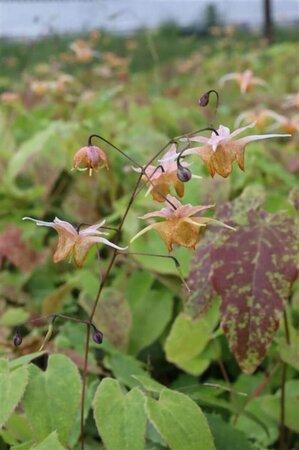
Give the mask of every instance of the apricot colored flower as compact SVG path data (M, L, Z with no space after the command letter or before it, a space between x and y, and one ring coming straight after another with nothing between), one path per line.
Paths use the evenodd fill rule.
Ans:
M70 45L70 48L75 54L77 61L84 63L87 62L91 61L93 57L95 52L90 48L88 44L82 40L79 39L75 41Z
M237 139L233 139L247 129L255 126L255 122L247 126L239 128L231 133L229 128L221 125L220 126L217 131L218 134L212 132L211 137L196 136L189 138L189 140L203 144L203 146L194 148L187 149L184 153L184 155L193 154L197 154L203 161L206 165L212 178L217 173L225 178L229 176L232 171L234 161L236 160L241 170L244 170L244 151L247 144L254 141L277 137L289 137L289 134L276 134L252 135Z
M108 162L106 154L103 150L96 146L90 145L92 146L87 146L83 147L76 152L73 159L73 166L72 170L76 169L80 171L84 171L89 170L89 175L92 175L92 170L96 170L104 167L108 169Z
M163 160L159 160L160 166L159 168L153 165L149 165L146 169L146 176L143 176L144 181L147 181L148 189L147 194L151 193L153 199L159 202L164 202L166 197L170 192L172 184L177 194L181 198L184 194L184 183L178 179L177 174L177 164L175 160L177 159L178 155L176 151L176 146L172 145L169 150L165 155ZM136 168L138 169L133 169L139 173L142 169ZM183 167L187 167L186 163ZM150 179L151 181L147 180Z
M268 110L264 109L259 111L251 110L245 111L240 114L237 118L235 122L235 126L238 127L243 123L248 124L255 123L255 127L258 129L264 129L266 125L268 117Z
M97 243L102 243L119 250L125 250L127 248L122 248L116 245L105 238L101 236L109 234L98 230L105 222L105 220L100 223L93 225L79 231L76 230L71 224L56 217L53 222L49 222L38 220L28 217L24 217L23 220L30 220L34 222L39 226L44 226L54 228L58 234L58 243L53 258L53 262L57 263L64 260L69 257L73 257L78 268L82 267L84 261L91 247Z
M250 70L245 70L244 72L240 73L230 73L225 75L219 79L220 86L221 85L223 85L226 81L235 80L236 80L239 86L241 94L242 93L243 94L251 91L254 85L268 86L267 85L268 83L264 80L260 78L254 76L253 72Z
M166 197L169 201L166 208L164 208L159 211L151 212L139 218L144 219L148 219L154 217L158 217L166 219L162 222L158 222L151 224L139 232L131 239L131 243L136 239L145 233L153 229L158 232L165 243L169 252L172 252L174 244L188 248L195 248L200 238L200 228L205 227L208 222L214 222L223 226L233 229L233 228L214 219L205 217L193 217L197 214L207 209L214 207L214 205L205 205L193 206L190 204L184 205L177 199L169 195Z
M299 132L299 114L297 114L291 117L289 117L279 114L274 111L268 110L267 112L268 116L274 119L276 123L272 126L271 125L271 130L276 130L278 129L286 132L292 134Z
M299 92L293 94L289 94L285 97L284 108L295 108L299 109Z
M41 97L43 96L49 91L50 87L50 82L46 81L45 81L36 80L31 82L30 87L31 90L36 96Z

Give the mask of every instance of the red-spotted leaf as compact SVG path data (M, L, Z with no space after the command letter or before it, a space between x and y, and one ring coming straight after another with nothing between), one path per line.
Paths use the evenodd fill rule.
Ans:
M191 268L187 283L191 291L191 292L186 295L185 306L185 310L191 317L196 318L201 314L207 311L211 304L215 292L211 283L212 267L210 255L212 244L211 234L207 234L201 244L197 249L193 256L191 263Z
M0 266L2 265L5 258L16 267L22 271L29 272L33 270L37 265L42 264L45 260L48 254L47 250L40 253L37 252L27 244L25 242L22 237L22 229L14 225L9 225L5 230L0 236Z
M279 325L280 319L290 293L290 289L298 274L297 268L298 250L298 232L294 220L282 213L271 215L265 212L249 211L248 216L248 224L239 226L235 233L223 231L221 239L217 240L211 253L211 258L213 262L213 270L212 281L215 289L222 299L221 312L223 328L229 342L230 349L234 354L242 370L247 373L252 373L264 358L266 352Z
M210 225L194 254L190 266L190 272L187 283L191 290L191 293L186 295L185 302L185 310L191 317L196 318L207 311L211 304L215 292L211 283L212 269L212 262L210 254L217 240L222 237L219 227ZM217 219L233 226L237 224L243 224L247 223L247 219L248 211L253 210L257 210L263 204L265 197L265 192L258 186L248 186L238 198L231 202L225 202L217 208Z

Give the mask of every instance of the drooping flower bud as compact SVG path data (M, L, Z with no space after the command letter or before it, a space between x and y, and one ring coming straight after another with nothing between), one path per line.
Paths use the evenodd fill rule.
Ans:
M93 337L93 341L98 344L101 344L103 341L103 334L102 332L98 330L94 327Z
M18 347L19 346L21 345L23 337L22 339L22 337L18 330L14 335L13 338L13 342L14 346Z
M201 107L206 107L209 103L209 92L208 92L204 94L200 97L198 102Z
M180 181L184 183L189 181L192 177L192 174L189 168L185 167L181 165L178 165L177 172L177 177Z
M83 171L88 169L91 176L92 170L104 167L108 169L108 162L106 154L103 150L96 146L88 145L78 150L74 156L73 161L73 170L75 169Z

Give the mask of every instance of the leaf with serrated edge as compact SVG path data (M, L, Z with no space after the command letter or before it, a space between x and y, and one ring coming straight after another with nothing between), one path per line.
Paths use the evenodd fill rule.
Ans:
M146 410L149 419L168 445L173 450L180 450L184 449L193 450L215 450L213 438L206 419L199 406L195 403L186 395L167 389L163 389L160 395L159 400L155 400L151 398L146 398Z
M27 417L30 423L33 433L37 440L45 439L51 432L56 430L60 441L63 445L67 445L70 434L79 408L81 395L81 379L77 367L70 359L63 355L50 355L48 362L48 366L45 372L33 365L28 368L30 374L28 386L22 402Z
M278 327L280 319L290 293L291 286L297 275L298 239L294 221L284 214L271 215L264 212L259 213L251 211L248 216L248 225L238 227L237 231L233 233L222 233L222 238L218 240L211 254L213 262L213 275L212 279L215 290L220 294L222 301L221 308L223 329L228 339L230 348L234 354L242 370L246 373L252 373L263 359L267 350Z
M145 443L146 417L144 409L144 397L142 393L138 388L134 388L129 392L125 394L122 391L118 381L110 378L105 378L100 384L97 390L94 401L94 416L98 430L107 450L114 450L118 449L125 450L139 450L144 448Z
M4 425L11 415L20 401L25 391L26 386L28 382L28 367L20 367L14 370L10 371L9 368L9 364L7 360L1 358L0 363L0 406L1 404L0 413L0 428Z

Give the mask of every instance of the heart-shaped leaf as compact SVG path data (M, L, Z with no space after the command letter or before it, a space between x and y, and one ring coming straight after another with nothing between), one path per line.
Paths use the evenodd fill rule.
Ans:
M148 417L155 427L172 450L180 450L184 449L193 450L197 450L201 449L208 450L215 450L213 438L206 419L199 406L186 395L167 389L163 389L160 395L159 400L155 400L151 398L146 398L146 409Z
M79 409L81 393L81 379L77 367L70 359L63 355L53 355L49 357L47 370L44 372L32 364L29 368L29 383L22 402L27 417L30 423L35 438L39 441L46 438L53 431L57 431L59 440L63 445L67 445L70 434Z
M97 390L94 402L94 415L97 427L103 441L107 450L114 450L118 449L125 450L139 450L144 448L145 442L146 418L144 407L144 397L142 393L138 388L134 388L128 393L122 392L120 385L115 379L107 378L102 381Z
M9 418L20 401L25 391L26 386L28 382L28 369L26 366L18 368L14 370L10 370L8 361L2 358L0 361L0 425L1 428Z
M223 232L220 239L215 243L211 256L213 263L213 275L212 279L215 290L221 295L222 301L221 309L222 315L222 324L230 346L242 370L247 373L252 373L263 359L267 350L278 327L280 319L290 293L291 286L297 276L298 240L298 234L294 220L282 213L273 215L263 212L250 211L248 215L248 225L239 226L235 232Z

